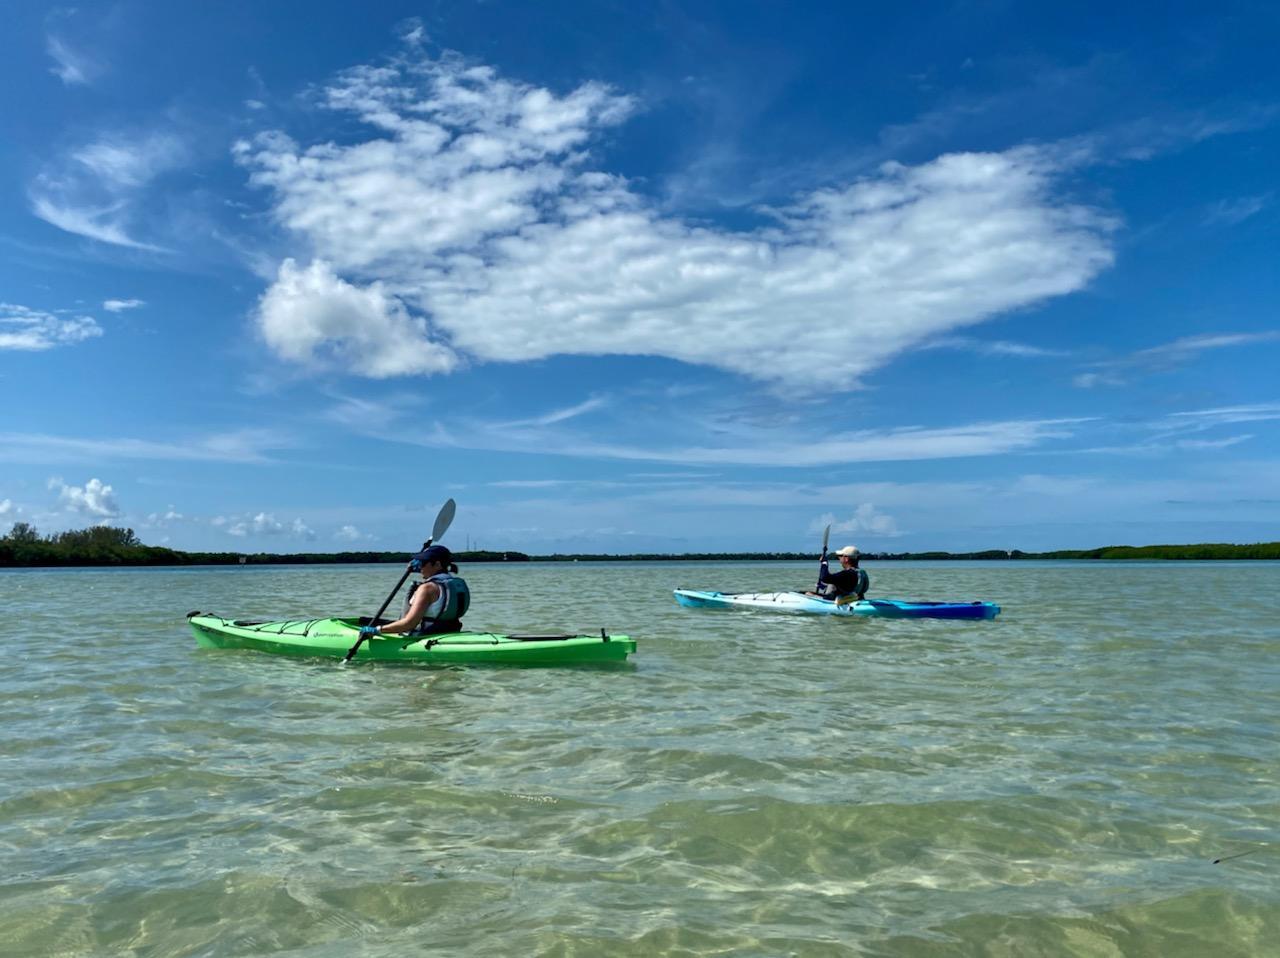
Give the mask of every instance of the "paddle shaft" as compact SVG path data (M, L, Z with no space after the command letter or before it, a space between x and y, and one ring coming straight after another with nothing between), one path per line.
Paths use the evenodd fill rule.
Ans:
M370 621L371 626L376 624L401 588L411 573L412 569L406 568L396 585ZM344 656L343 663L348 662L354 657L365 640L365 635L360 635L356 642ZM428 539L423 546L423 550L429 547L432 540Z

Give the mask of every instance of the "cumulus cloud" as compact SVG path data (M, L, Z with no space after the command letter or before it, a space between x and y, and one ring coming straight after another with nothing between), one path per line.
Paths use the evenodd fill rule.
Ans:
M290 523L281 522L272 513L260 512L252 516L234 517L216 516L210 523L216 527L223 528L230 535L243 538L252 535L265 535L269 536L290 535L307 539L315 539L315 534L300 518L296 518Z
M503 79L493 70L449 55L350 70L326 90L326 106L354 114L371 129L364 142L302 146L281 132L269 132L235 147L254 183L273 192L275 217L307 244L315 258L304 268L287 261L259 309L258 324L272 350L292 361L331 351L372 376L447 371L463 358L514 363L560 354L661 356L795 387L855 387L861 377L910 347L955 330L1080 289L1111 262L1109 218L1056 194L1057 177L1074 158L1059 158L1049 147L946 155L915 167L890 162L863 179L808 193L769 213L771 224L745 232L688 222L665 214L624 180L592 166L591 143L637 108L632 99L590 82L564 95ZM419 351L417 358L393 363L387 344L392 335Z
M14 304L0 303L0 350L7 349L30 351L40 351L63 345L73 344L102 335L102 329L92 317L82 316L66 318L51 313Z
M856 507L852 516L842 520L837 518L834 513L826 513L811 525L811 531L818 531L830 526L832 533L866 533L877 536L894 537L902 535L894 518L877 510L871 502L865 502Z
M162 247L135 238L130 232L139 199L152 181L181 164L186 158L186 146L180 138L169 133L153 132L129 138L114 134L80 146L54 162L37 176L29 190L32 213L64 231L114 245L155 252L163 251Z
M82 487L68 485L59 477L53 477L48 480L48 488L57 490L60 504L69 510L97 518L110 518L118 516L120 512L112 487L103 483L98 478L92 478Z
M330 361L344 365L352 372L376 378L419 373L447 372L457 364L453 351L430 340L425 319L411 317L400 302L385 292L380 282L359 288L337 277L326 263L318 261L301 270L291 259L281 264L278 279L260 300L258 311L259 332L267 343L279 356L297 362Z
M334 538L344 541L353 542L365 537L356 526L348 524L341 527L335 534Z
M177 511L174 506L170 505L164 512L153 512L148 514L145 520L145 524L149 526L163 527L171 522L181 521L186 518L183 514Z

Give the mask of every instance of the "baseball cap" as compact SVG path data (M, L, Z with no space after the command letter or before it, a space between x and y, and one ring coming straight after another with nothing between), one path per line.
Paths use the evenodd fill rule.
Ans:
M421 564L432 561L438 562L443 566L447 566L452 560L452 556L451 552L448 548L441 545L433 545L413 556L413 560Z

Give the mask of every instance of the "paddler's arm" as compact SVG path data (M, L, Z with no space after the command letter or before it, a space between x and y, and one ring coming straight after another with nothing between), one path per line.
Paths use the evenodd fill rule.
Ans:
M415 591L408 613L402 618L378 628L376 635L399 634L411 631L416 627L421 620L427 607L439 597L440 589L438 585L429 581L421 584Z
M820 560L819 585L831 582L828 563L825 554ZM821 591L805 591L805 595L821 598L827 598L826 592Z

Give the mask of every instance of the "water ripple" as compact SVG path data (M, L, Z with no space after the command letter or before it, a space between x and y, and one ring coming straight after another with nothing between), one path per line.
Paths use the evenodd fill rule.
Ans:
M0 573L0 598L24 628L10 636L0 763L0 939L14 955L782 955L1264 956L1280 938L1280 771L1280 564L1197 564L1201 594L1181 599L1170 564L885 563L873 573L882 596L997 600L1006 610L995 622L839 620L683 610L670 599L675 586L747 591L806 585L814 570L791 562L478 566L467 571L478 601L468 624L498 630L610 628L639 638L634 665L623 669L383 668L197 650L181 618L188 608L263 618L366 611L384 597L391 567L29 571Z

